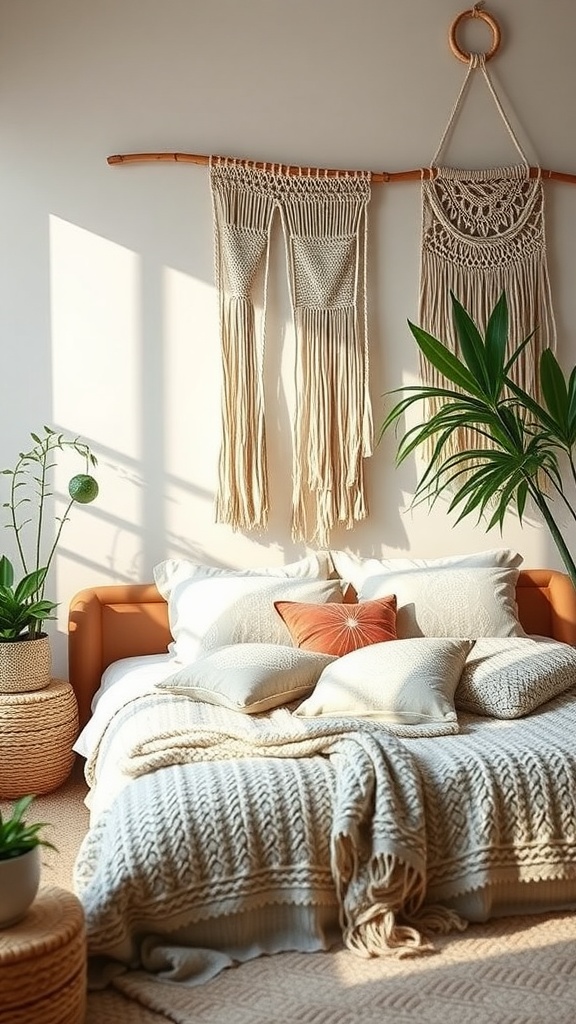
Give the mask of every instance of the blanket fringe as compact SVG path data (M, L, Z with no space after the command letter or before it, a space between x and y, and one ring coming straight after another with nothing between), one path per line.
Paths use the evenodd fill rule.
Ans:
M357 850L350 837L342 834L333 843L332 858L332 870L340 905L340 920L344 943L350 951L364 958L378 957L393 954L400 958L432 952L434 947L418 927L410 923L401 923L399 919L406 907L419 907L425 893L425 880L421 872L391 854L379 854L372 857L368 867L371 877L365 893L368 905L361 909L356 904L355 897L361 868Z
M439 935L444 935L454 931L464 931L470 923L454 911L441 905L424 905L415 912L407 915L407 919L416 927L424 932Z

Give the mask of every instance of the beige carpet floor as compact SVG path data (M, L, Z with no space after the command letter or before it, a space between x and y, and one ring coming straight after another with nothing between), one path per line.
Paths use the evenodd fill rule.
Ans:
M566 913L511 918L471 927L463 933L438 940L436 952L423 958L403 960L361 960L345 950L310 955L293 953L257 959L226 971L204 986L191 988L138 978L138 1001L130 976L125 976L123 993L115 990L89 994L87 1024L311 1024L573 1024L576 1020L576 915ZM63 788L36 801L34 818L52 823L50 837L60 852L44 854L42 884L72 888L72 869L77 849L86 830L88 814L82 802L86 789L79 764Z

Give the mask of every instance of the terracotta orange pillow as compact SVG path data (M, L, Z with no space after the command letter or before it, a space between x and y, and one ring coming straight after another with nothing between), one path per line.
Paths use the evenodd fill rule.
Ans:
M394 594L381 598L353 604L344 603L324 605L280 600L273 603L289 631L293 641L299 648L339 657L371 644L397 639L396 624L396 598Z

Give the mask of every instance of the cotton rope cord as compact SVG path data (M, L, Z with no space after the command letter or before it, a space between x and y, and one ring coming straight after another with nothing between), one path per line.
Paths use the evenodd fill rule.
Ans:
M268 499L263 378L271 222L276 208L280 210L285 240L289 288L296 339L295 379L296 397L293 421L293 489L291 525L294 538L327 543L331 528L340 523L348 528L367 515L362 459L372 453L373 427L369 391L366 267L367 259L367 205L371 195L371 173L354 171L338 177L322 173L291 176L282 165L266 165L262 170L249 162L212 157L210 167L215 243L215 278L219 296L220 330L223 367L222 432L216 519L238 529L263 529L268 523ZM258 341L255 314L257 273L263 265L263 284L258 298L262 306L262 327Z
M470 54L467 71L437 149L431 161L431 167L435 166L450 134L454 126L465 96L471 83L471 75L474 70L480 69L489 90L506 128L524 164L529 167L528 161L518 141L491 80L486 67L486 60L484 54Z
M509 313L509 337L514 348L537 327L537 332L513 367L512 377L529 393L539 397L537 368L541 352L546 348L556 349L556 330L547 263L544 212L544 195L541 176L531 177L529 164L487 73L484 55L471 55L467 72L431 165L431 178L422 181L422 209L419 322L424 329L441 340L457 354L458 344L452 318L451 291L455 294L481 331L485 329L490 315L502 293L506 291ZM438 165L440 154L451 131L470 81L471 72L479 68L522 161L519 165L481 170L462 170ZM444 450L449 455L467 448L482 448L488 445L487 439L471 430L462 430L451 437ZM446 386L446 380L420 355L420 372L423 383L436 387ZM429 400L426 416L438 411L440 400ZM424 451L430 457L434 449L434 441L430 440Z

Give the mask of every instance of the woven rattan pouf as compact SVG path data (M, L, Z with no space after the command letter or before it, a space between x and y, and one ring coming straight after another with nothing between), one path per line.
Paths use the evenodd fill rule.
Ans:
M53 679L48 687L33 692L0 694L0 798L11 799L30 793L38 795L54 790L66 780L75 761L72 746L78 731L78 707L73 689L67 681Z
M83 1024L86 1011L86 942L83 910L79 900L71 893L62 889L52 887L41 889L25 918L11 927L0 930L0 1024Z

